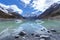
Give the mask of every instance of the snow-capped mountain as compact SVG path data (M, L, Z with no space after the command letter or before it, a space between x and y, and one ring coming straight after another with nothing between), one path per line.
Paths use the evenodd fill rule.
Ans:
M45 11L40 15L37 17L44 19L50 19L48 18L55 19L60 19L60 1L58 2L53 4Z
M20 12L23 12L21 10L17 8L18 7L14 5L12 6L7 6L3 4L0 4L0 18L23 18L20 14ZM15 6L15 9L12 7Z

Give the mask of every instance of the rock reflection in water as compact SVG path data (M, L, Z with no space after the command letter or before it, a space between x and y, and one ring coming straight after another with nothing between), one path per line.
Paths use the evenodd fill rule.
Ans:
M8 35L0 39L3 40L40 40L40 37L35 37L36 34L40 35L38 34L47 34L48 32L46 31L48 31L44 26L37 24L33 22L27 22L20 25L20 26L11 32L8 31L10 30L7 31L9 35L5 34ZM26 35L24 36L19 35L20 31L21 33L22 31L26 32ZM33 36L30 34L35 34ZM4 35L3 34L3 36L4 36ZM20 36L17 36L18 35ZM16 37L17 37L17 38L16 39Z

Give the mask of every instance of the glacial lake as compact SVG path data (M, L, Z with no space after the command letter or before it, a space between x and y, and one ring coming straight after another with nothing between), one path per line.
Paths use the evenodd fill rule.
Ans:
M60 20L12 20L12 21L0 21L0 32L1 32L6 29L9 28L9 29L14 29L20 27L20 25L26 26L25 25L29 25L27 23L33 23L31 25L34 26L35 24L41 25L45 27L50 30L50 29L56 29L57 30L60 31ZM30 26L27 26L30 27ZM34 24L34 23L36 23ZM24 24L24 25L23 24ZM32 25L33 24L33 25Z

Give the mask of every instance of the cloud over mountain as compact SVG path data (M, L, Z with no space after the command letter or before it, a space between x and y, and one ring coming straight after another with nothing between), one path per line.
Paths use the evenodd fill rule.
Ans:
M52 4L58 1L60 1L60 0L34 0L32 1L34 2L30 3L32 0L22 0L24 1L20 0L25 3L25 5L31 4L29 5L35 9L35 10L40 11L44 11Z
M3 10L3 8L5 12L5 9L8 13L9 11L12 12L18 12L20 15L23 11L16 6L18 5L7 5L0 3L0 10Z

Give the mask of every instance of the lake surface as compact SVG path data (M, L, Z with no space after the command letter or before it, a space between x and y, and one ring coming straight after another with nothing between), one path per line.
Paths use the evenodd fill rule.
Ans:
M56 29L57 30L60 31L60 20L23 20L23 21L22 20L13 20L13 21L0 21L0 32L3 31L4 29L9 28L9 29L14 29L14 28L17 28L20 27L20 25L26 26L25 25L29 25L25 23L30 23L31 25L34 26L34 25L36 26L35 24L39 24L37 25L38 26L38 25L41 25L47 28L48 29L50 30L50 29ZM32 24L31 23L32 23ZM35 23L35 24L34 23ZM23 24L24 24L24 25ZM32 25L33 24L33 25ZM28 27L29 27L29 26Z

